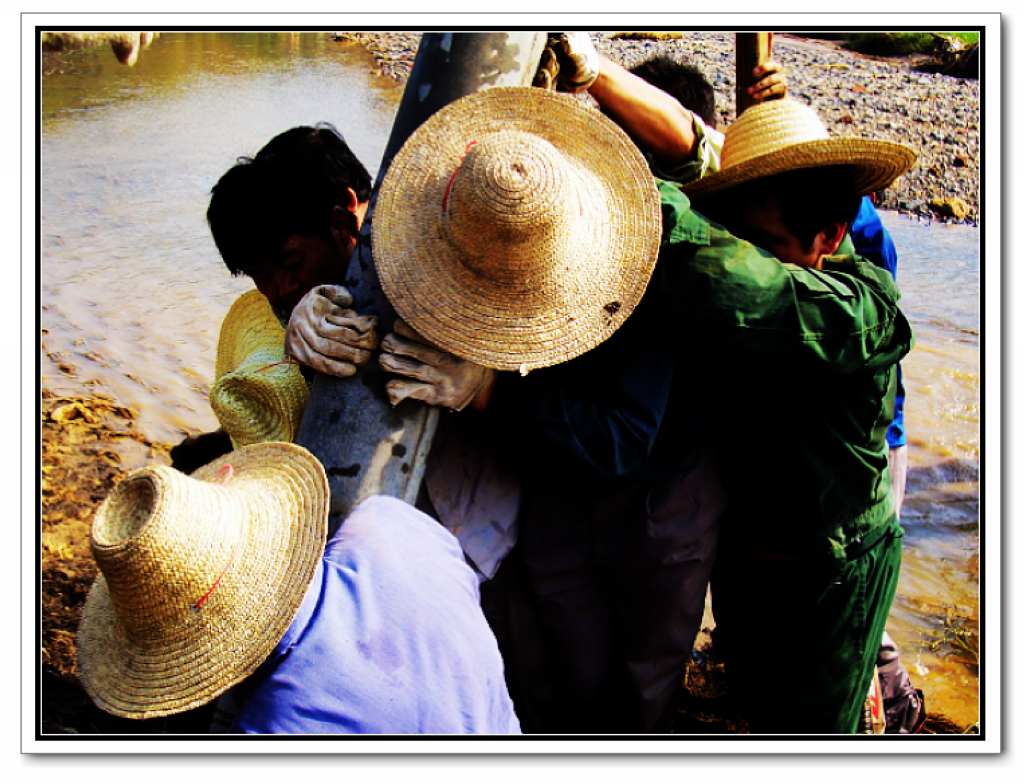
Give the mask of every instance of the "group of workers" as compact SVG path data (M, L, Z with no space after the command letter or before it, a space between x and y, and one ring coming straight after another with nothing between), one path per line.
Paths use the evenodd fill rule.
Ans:
M218 729L256 733L490 733L627 734L671 731L710 585L715 655L725 661L730 693L751 732L818 734L873 730L869 693L884 693L890 732L918 730L924 710L884 631L899 575L902 530L897 519L906 465L896 370L913 341L894 281L895 254L869 198L914 165L915 152L894 142L830 136L814 110L789 97L777 64L758 66L750 93L758 102L722 134L714 128L713 91L697 70L664 58L628 70L597 54L585 33L551 37L559 68L549 84L596 100L535 88L492 88L446 105L413 133L387 170L372 217L372 249L382 287L400 319L383 335L375 317L358 312L343 284L367 214L371 177L331 125L292 128L234 166L215 184L206 218L227 269L254 280L222 324L211 402L224 431L176 449L176 467L150 466L127 476L96 511L91 542L100 573L85 605L78 641L81 681L98 706L121 717L142 718L179 713L218 699ZM293 440L314 371L358 381L372 361L384 372L391 405L411 400L445 408L416 507L386 496L365 500L335 530L328 530L328 485L323 466Z

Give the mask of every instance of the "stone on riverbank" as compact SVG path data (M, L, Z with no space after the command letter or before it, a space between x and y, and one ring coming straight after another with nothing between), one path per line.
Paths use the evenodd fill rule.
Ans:
M882 138L909 144L919 152L918 164L881 197L881 208L897 209L931 219L937 216L927 205L932 198L957 198L967 206L966 213L952 212L941 219L976 224L979 218L980 158L980 83L943 74L914 72L908 60L871 58L828 44L787 35L775 35L774 57L785 66L791 96L815 107L833 134ZM663 33L664 38L651 39L648 33L635 33L628 39L620 32L592 32L598 50L628 68L658 53L688 61L700 68L715 89L720 126L727 126L734 118L735 65L734 34L713 32ZM402 83L409 75L419 39L418 33L349 33L344 36L367 47L376 60L380 73Z

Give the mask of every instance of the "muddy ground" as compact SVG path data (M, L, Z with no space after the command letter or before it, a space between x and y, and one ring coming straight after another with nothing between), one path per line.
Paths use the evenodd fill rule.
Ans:
M171 444L151 442L136 427L137 412L106 396L62 397L44 389L41 398L41 523L40 527L41 601L41 719L41 734L173 734L206 732L212 713L211 707L175 717L143 721L116 718L94 707L78 682L75 654L75 635L85 599L97 571L89 549L89 529L95 508L124 474L148 462L168 463ZM714 658L707 626L698 637L694 657L685 673L687 695L672 731L676 733L743 733L746 727L728 697L726 671ZM926 732L960 733L966 730L934 714L926 726Z

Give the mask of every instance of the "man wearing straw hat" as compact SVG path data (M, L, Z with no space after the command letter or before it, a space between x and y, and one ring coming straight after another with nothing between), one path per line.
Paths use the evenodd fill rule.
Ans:
M373 497L360 504L328 542L329 487L323 467L306 449L280 441L243 447L188 476L159 464L126 475L99 507L92 523L91 544L100 572L85 602L77 642L80 680L95 703L109 713L132 720L166 716L197 708L228 690L239 709L231 728L234 732L310 734L518 734L519 725L505 685L499 651L478 604L477 578L463 560L457 541L431 518L395 498Z
M292 441L309 396L304 374L315 371L349 378L368 362L377 344L376 319L353 312L351 297L342 285L368 205L371 185L369 174L334 127L323 122L315 126L297 126L277 135L253 157L242 157L215 184L206 216L216 245L230 273L250 277L257 288L240 296L225 315L218 340L215 381L210 391L210 404L222 427L219 432L185 440L171 451L173 464L188 472L237 446L273 440Z
M688 442L650 459L672 386L674 360L657 302L645 296L662 237L658 193L643 157L619 127L573 98L529 88L489 90L451 103L423 124L396 155L379 192L372 240L382 288L402 319L382 342L381 367L395 375L386 386L393 403L410 397L464 413L511 457L524 484L518 545L501 572L525 575L531 604L540 611L536 639L502 632L502 651L539 639L550 665L533 666L529 648L506 656L513 696L527 732L636 732L668 729L671 707L700 622L721 504L712 467Z
M701 216L677 187L663 182L660 191L665 220L657 285L676 324L689 336L666 342L664 332L646 332L679 356L679 367L709 369L711 377L671 385L675 410L703 404L710 420L731 420L738 447L724 471L733 497L719 591L736 686L757 731L844 732L855 731L898 574L900 538L886 473L885 425L891 418L895 363L910 349L911 337L891 277L855 257L833 258L863 194L886 186L913 164L914 152L895 143L830 138L813 111L789 99L752 108L727 132L721 171L687 187L720 223ZM375 251L385 291L402 317L427 339L464 360L446 361L387 337L382 366L413 381L397 380L418 399L479 404L503 389L483 366L524 371L545 364L521 360L534 332L553 340L578 318L563 302L586 307L606 297L573 298L583 287L569 258L559 259L564 293L545 302L563 323L533 330L525 305L551 282L531 273L529 244L505 224L522 225L526 218L481 220L470 230L459 224L479 209L489 188L502 206L523 164L482 165L476 150L477 122L460 115L428 162L424 144L409 140L411 167L391 188L423 218L440 207L440 216L421 227L422 244L408 231L375 234ZM790 610L808 630L809 644L799 669L804 684L791 700L802 700L780 720L778 674L792 666L788 644L773 645L769 639ZM479 99L497 127L509 122L516 111L493 96ZM539 409L560 435L568 409ZM581 231L559 246L585 249L591 232ZM546 202L557 216L566 212L552 205L573 203L572 193ZM636 422L619 416L606 419L609 430ZM448 288L447 305L436 306L440 286ZM538 182L527 178L531 198ZM542 222L539 236L551 235Z
M683 187L661 186L674 241L662 253L671 305L702 337L682 349L697 366L715 367L702 399L729 441L745 443L722 454L723 476L731 499L714 580L716 615L736 692L747 707L753 728L760 731L845 732L855 731L898 578L902 535L893 506L885 433L892 418L896 364L912 346L910 327L897 305L898 293L889 273L856 256L834 256L865 195L887 186L914 163L914 151L896 143L831 137L811 109L790 99L749 108L726 132L721 170ZM779 672L794 666L789 645L771 640L789 615L803 627L802 657L794 672L801 684L786 691L791 707L780 713Z
M656 176L684 185L719 168L724 135L716 129L714 88L697 68L662 54L633 66L629 72L597 54L587 34L564 35L560 43L572 50L558 76L578 85L585 86L602 107L628 131L648 156ZM879 682L885 697L885 732L909 733L918 730L925 720L923 693L914 687L892 639L886 631L878 657ZM888 271L895 280L897 259L895 247L876 210L873 195L864 197L839 252L856 253ZM906 484L907 442L903 422L904 389L898 364L894 417L886 433L895 509L898 517ZM757 82L747 89L755 102L786 97L787 83L777 62L768 62L755 68L753 75ZM648 84L664 91L660 94L651 90Z

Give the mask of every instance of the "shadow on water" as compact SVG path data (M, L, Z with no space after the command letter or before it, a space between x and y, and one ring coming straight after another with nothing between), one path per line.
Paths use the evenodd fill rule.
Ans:
M976 462L965 459L949 459L934 465L914 467L908 471L907 496L901 517L901 525L914 535L916 545L925 543L928 537L965 533L976 533L980 530L979 499L976 488L980 478L980 467Z

